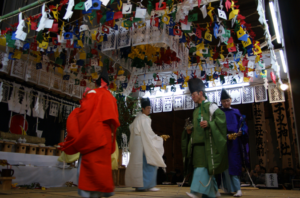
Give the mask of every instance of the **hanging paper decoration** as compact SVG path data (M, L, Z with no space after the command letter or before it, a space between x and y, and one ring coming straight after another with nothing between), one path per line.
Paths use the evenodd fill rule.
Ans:
M159 113L163 111L163 99L161 98L157 98L159 99L155 99L154 102L153 113Z
M184 98L184 109L186 110L190 109L194 109L194 103L191 96L189 95L185 95Z
M132 4L130 4L124 3L123 6L122 13L125 14L130 14L132 11Z
M164 97L163 100L163 112L168 112L172 111L172 99L173 101L172 97Z
M52 116L57 117L58 115L58 109L59 111L58 107L58 103L56 102L52 102L52 100L50 104L49 115Z
M183 100L184 102L183 96L174 96L173 99L173 103L174 111L182 110L184 109Z

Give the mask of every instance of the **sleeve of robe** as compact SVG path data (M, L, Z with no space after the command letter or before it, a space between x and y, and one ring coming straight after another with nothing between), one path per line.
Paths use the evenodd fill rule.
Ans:
M146 157L147 163L148 164L159 167L166 167L166 166L162 158L163 154L164 154L163 139L155 134L152 129L151 126L151 119L149 118L143 118L140 126L141 126L141 134L143 146Z
M119 154L118 145L116 141L115 142L115 150L113 154L111 156L112 170L118 170L118 162Z
M209 155L207 156L208 160L208 163L212 165L210 166L209 167L209 173L210 175L214 174L218 174L224 171L228 168L228 164L227 141L227 133L226 118L225 114L221 109L217 108L213 114L212 119L212 121L208 121L208 125L209 130L206 130L206 137L208 137L208 142L205 142L207 146L208 146L206 150L210 153L211 149L210 144L210 135L209 133L211 130L213 155Z
M67 163L71 163L79 159L80 153L72 154L74 155L68 155L63 151L60 156L59 155L58 161Z
M96 93L92 92L87 94L85 101L81 103L80 111L78 114L79 131L79 135L74 144L74 147L83 155L91 152L102 147L107 144L113 144L112 154L114 150L114 143L116 130L120 125L118 117L118 111L117 107L116 100L108 90L100 88L96 89ZM110 125L113 124L115 129L114 134L114 140L107 140L104 133L111 133Z

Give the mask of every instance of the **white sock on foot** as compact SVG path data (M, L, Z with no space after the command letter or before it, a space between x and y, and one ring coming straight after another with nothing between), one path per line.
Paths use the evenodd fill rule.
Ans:
M185 193L191 198L202 198L202 194L201 196L198 196L188 192Z
M153 187L154 188L150 188L149 191L156 192L160 190L161 189L157 188Z
M234 193L234 197L241 197L242 195L242 191L240 190L239 189L235 195Z

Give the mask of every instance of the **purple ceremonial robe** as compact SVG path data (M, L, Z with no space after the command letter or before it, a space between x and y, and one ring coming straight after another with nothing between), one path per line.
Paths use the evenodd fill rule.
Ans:
M247 161L248 146L248 128L245 124L243 127L243 135L239 137L238 137L234 140L227 140L228 157L229 167L229 174L232 175L240 175L241 171L242 171L243 155L247 155L245 157L245 161ZM226 116L227 128L227 134L236 133L238 133L241 126L242 121L241 120L241 115L238 109L231 108L229 109L222 108Z

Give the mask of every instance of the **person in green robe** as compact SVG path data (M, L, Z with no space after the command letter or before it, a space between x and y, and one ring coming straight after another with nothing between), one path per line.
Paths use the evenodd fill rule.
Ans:
M188 81L188 86L194 102L198 104L198 106L193 113L193 125L194 127L189 141L183 141L182 149L186 148L187 152L183 154L185 162L188 159L188 164L185 173L185 177L192 175L191 191L186 193L189 197L194 198L203 197L201 198L212 197L219 197L220 195L214 175L219 174L228 169L227 142L226 117L223 111L214 103L209 102L205 97L205 87L203 81L197 78L193 78Z

